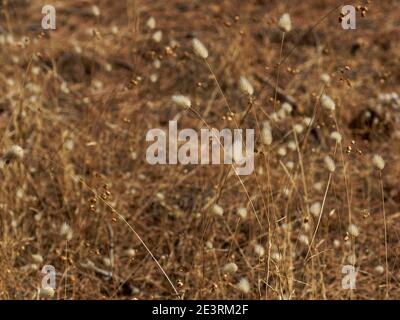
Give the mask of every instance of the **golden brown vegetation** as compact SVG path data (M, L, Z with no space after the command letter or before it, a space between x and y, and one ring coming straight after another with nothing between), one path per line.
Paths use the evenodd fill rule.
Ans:
M400 166L400 105L396 94L400 80L399 11L395 0L353 3L369 9L357 11L357 30L344 31L338 21L340 14L340 1L195 0L51 1L57 10L57 31L41 30L41 9L48 1L0 0L0 157L0 299L36 299L43 275L39 272L44 264L53 265L57 271L57 286L54 297L60 299L178 299L360 299L399 298ZM166 126L171 119L179 119L179 127L200 129L204 124L218 128L255 128L257 135L256 169L252 175L238 178L229 166L152 166L147 163L145 135L149 129ZM359 268L355 290L342 289L342 266L350 264ZM194 114L170 102L174 94L189 96ZM205 61L192 52L192 38L198 38L209 51ZM279 19L286 11L291 15L291 30L284 33L278 26ZM238 84L243 76L249 83Z

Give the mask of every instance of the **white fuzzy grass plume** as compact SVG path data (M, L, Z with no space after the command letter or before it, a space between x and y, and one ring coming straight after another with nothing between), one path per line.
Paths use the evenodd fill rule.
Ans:
M43 263L43 261L44 261L42 256L39 254L32 254L31 256L34 261L35 262L39 264Z
M288 13L284 13L280 18L278 22L278 25L281 30L285 32L290 32L292 28L291 18L289 14Z
M98 6L97 5L93 5L91 9L93 16L98 17L100 16L101 12Z
M162 31L158 30L160 31L157 31L153 34L152 39L156 42L158 43L161 42L163 35Z
M385 162L382 157L383 156L381 156L377 154L375 154L372 159L372 162L376 169L381 170L383 170L385 166Z
M292 113L293 109L292 105L286 102L285 101L282 105L281 110L283 110L286 114L290 115Z
M294 131L298 134L299 134L303 133L304 129L303 125L299 124L295 124L293 127Z
M238 268L238 266L233 262L226 264L223 268L223 272L226 274L232 274L237 272Z
M60 229L60 233L63 238L68 241L70 241L72 239L73 235L72 229L71 228L67 223L63 223Z
M192 45L194 53L199 57L203 59L207 59L208 57L208 51L204 44L198 39L196 38L195 37L192 41Z
M238 208L237 211L237 215L241 217L243 220L247 218L247 209L244 207L240 207L242 208Z
M325 94L321 96L321 103L322 107L328 110L333 111L335 110L336 106L336 105L332 98Z
M330 75L326 73L323 73L320 77L320 78L325 84L329 84L331 80Z
M147 27L152 30L153 29L155 29L156 25L156 21L154 17L151 17L147 20L146 25Z
M286 167L291 170L293 169L295 165L293 161L289 161L287 162L286 163Z
M301 234L299 237L299 242L304 245L307 246L309 245L309 240L307 235Z
M295 141L291 140L293 141L289 141L287 145L287 147L290 149L288 150L295 151L297 148Z
M329 156L326 156L324 159L324 161L325 165L329 172L333 173L335 171L336 167L334 160Z
M379 265L375 267L374 270L377 274L383 274L385 270L383 266Z
M252 96L254 93L254 89L253 87L247 78L243 76L241 76L239 82L239 86L242 92L250 96Z
M238 284L237 283L237 288L245 294L249 293L250 291L250 285L249 281L245 278L241 278Z
M214 214L219 216L223 216L224 212L224 209L220 206L218 204L214 204L212 208L212 210Z
M285 157L287 153L287 151L285 147L283 146L279 148L277 152L280 157Z
M352 254L347 257L347 261L352 265L355 265L357 261L356 255L354 254Z
M283 257L282 258L282 254L278 252L273 252L271 256L273 260L277 262L281 261Z
M126 249L124 252L124 254L128 257L132 258L135 257L136 253L136 250L132 248L128 248L130 249Z
M353 237L358 237L359 235L359 231L358 227L354 224L350 224L348 228L348 233Z
M22 159L24 155L24 149L17 145L13 145L4 155L4 156L0 158L0 168L1 170L4 166L9 164L14 161L20 160Z
M257 256L258 255L260 257L264 256L265 252L265 249L263 248L264 247L258 244L257 243L254 247L254 250Z
M303 119L303 123L308 127L312 125L313 119L310 117L304 117Z
M342 139L342 135L339 132L335 131L330 134L330 138L338 143L341 143Z
M41 288L39 291L39 296L42 298L52 298L54 296L55 292L53 288L51 287L44 287L46 288Z
M337 239L336 238L333 242L333 244L334 248L338 249L339 248L341 244L339 240Z
M267 145L271 145L273 141L273 138L271 130L269 127L263 127L261 131L261 140L263 144Z
M309 209L311 214L316 217L319 217L321 209L321 204L320 202L316 202L312 204Z
M179 106L185 108L190 108L191 106L191 100L187 97L183 95L173 95L171 99L171 100Z

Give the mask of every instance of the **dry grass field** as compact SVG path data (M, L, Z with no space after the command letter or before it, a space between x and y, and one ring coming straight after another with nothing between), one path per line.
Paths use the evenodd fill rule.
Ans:
M353 1L358 6L356 30L344 30L340 22L341 1L331 0L68 0L0 0L0 299L400 299L400 291L400 49L400 10L398 0ZM153 128L167 128L169 120L178 120L179 128L244 128L255 129L255 171L248 176L237 176L230 165L150 165L146 160L146 133ZM42 30L42 7L48 3L56 7L57 30ZM43 265L53 265L57 273L54 293L41 289ZM357 269L354 290L343 288L343 266ZM194 53L192 39L198 38L209 51L205 60ZM189 111L170 99L178 93L191 99ZM278 26L282 14L289 13L292 26L286 33ZM246 77L254 91L251 95L244 93L239 78Z

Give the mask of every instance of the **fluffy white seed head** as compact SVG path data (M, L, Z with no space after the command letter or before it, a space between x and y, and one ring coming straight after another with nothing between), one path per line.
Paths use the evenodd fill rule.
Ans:
M321 210L321 204L320 202L316 202L312 204L309 209L311 214L316 217L319 217Z
M293 127L293 128L297 134L301 134L304 130L304 128L302 124L295 124Z
M211 241L207 241L205 244L206 248L210 250L213 249L213 242Z
M297 149L295 141L289 141L287 145L288 147L291 151L295 151Z
M333 242L334 249L335 247L336 249L340 247L341 244L339 240L337 239L336 238Z
M31 255L33 260L37 263L39 264L43 263L43 257L39 254L33 254Z
M223 268L223 272L226 274L232 274L236 272L237 272L238 268L238 266L233 262L226 264Z
M273 138L272 133L270 128L266 127L264 127L261 131L261 140L263 144L267 145L271 145L273 141Z
M299 242L304 245L307 246L309 245L309 240L307 235L302 234L300 235L299 236Z
M246 77L242 76L239 81L239 85L242 92L250 96L254 94L254 89L250 82L249 81Z
M305 117L303 118L303 122L307 127L311 126L311 125L313 121L311 117Z
M241 278L238 284L237 283L237 288L245 294L249 293L250 289L250 285L249 281L245 278Z
M153 34L152 39L156 42L158 43L161 42L163 35L162 31L158 30L160 31L157 31Z
M277 112L272 112L270 115L270 119L274 122L278 122L280 120L279 116Z
M348 228L348 232L351 236L356 237L360 236L359 235L359 231L358 227L354 224L350 224Z
M333 173L335 171L336 167L334 160L329 156L326 156L324 159L324 161L325 165L329 172Z
M280 18L278 22L278 25L281 30L285 32L290 32L292 28L292 25L290 16L288 13L284 13Z
M323 73L320 78L325 84L329 84L331 80L331 78L329 74L325 73Z
M104 257L103 260L103 264L107 267L111 267L113 263L111 259L108 257Z
M377 154L376 153L373 157L372 162L375 167L379 170L383 170L385 166L385 162L381 156Z
M277 262L281 261L282 259L282 254L279 252L273 252L271 255L272 259Z
M328 110L333 111L335 110L336 105L332 98L324 94L321 98L321 103L322 107Z
M196 38L195 37L192 41L192 45L194 53L199 57L203 59L207 59L208 55L208 50L200 40Z
M385 271L384 267L380 265L379 265L375 267L374 270L377 274L383 274Z
M287 114L291 114L293 110L293 109L292 105L286 102L285 101L282 105L281 109Z
M147 20L146 25L149 29L155 29L156 25L156 21L154 17L151 17Z
M281 108L277 113L277 115L280 120L284 120L286 118L287 114L283 108Z
M153 63L154 67L157 69L159 69L161 66L161 61L159 59L155 59Z
M44 287L39 290L39 293L40 297L45 298L52 298L54 296L55 292L53 288L51 287Z
M263 248L264 247L258 244L257 243L254 247L254 250L256 254L260 257L264 256L265 252L265 249Z
M286 163L286 167L290 170L292 170L293 169L295 165L293 161L287 161Z
M175 103L179 106L185 108L190 108L191 106L191 101L188 97L181 95L173 95L171 99Z
M356 255L354 254L352 254L347 257L347 261L352 265L355 265L357 260L356 257Z
M72 240L73 234L71 227L66 223L63 223L60 229L60 234L68 241Z
M322 182L315 182L313 186L316 191L321 191L323 186Z
M278 152L278 155L282 157L286 156L287 152L286 148L283 146L279 148L277 152Z
M342 139L342 135L339 132L335 131L331 133L330 136L331 139L338 143L341 143Z
M243 220L247 218L247 209L244 207L240 207L242 208L238 208L237 211L237 215L241 217Z
M95 5L93 5L91 9L93 16L98 17L99 17L101 13L99 7Z
M218 204L214 204L212 208L212 210L214 214L219 216L223 216L224 212L224 209L220 206Z
M17 145L13 145L5 154L1 159L0 157L0 168L4 166L4 164L8 164L12 162L13 161L20 160L22 159L24 155L24 151L21 147Z
M131 258L135 257L136 253L136 250L132 248L128 248L130 249L126 249L125 252L124 252L127 257L131 257Z

